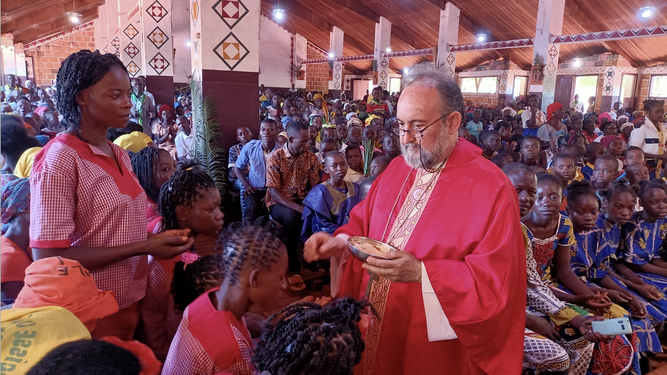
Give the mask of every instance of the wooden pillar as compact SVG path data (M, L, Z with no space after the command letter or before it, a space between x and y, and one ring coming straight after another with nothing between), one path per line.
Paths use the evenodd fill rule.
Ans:
M565 0L540 0L538 6L538 11L534 44L533 67L531 76L530 91L531 94L537 94L541 99L541 109L546 112L547 106L554 102L560 45L555 44L551 44L550 39L551 35L561 35L565 5ZM536 58L542 65L535 65Z
M452 79L455 79L456 57L456 52L448 52L448 47L458 44L458 35L460 15L460 10L450 2L447 2L445 9L440 11L439 35L436 62L440 66L444 67L444 71L447 76Z

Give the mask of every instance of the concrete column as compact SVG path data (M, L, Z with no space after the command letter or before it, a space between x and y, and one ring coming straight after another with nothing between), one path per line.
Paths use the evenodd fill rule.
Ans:
M380 86L386 90L389 86L390 77L389 76L389 58L382 57L382 54L386 52L387 47L390 47L391 41L391 24L385 17L380 17L379 23L375 23L374 59L377 65L376 70L374 73L374 86Z
M191 13L191 5L189 0L172 0L172 11L171 16L172 30L171 34L172 40L172 46L174 51L173 72L173 78L174 82L181 86L189 83L192 72L191 51L191 37L190 33Z
M121 57L120 50L120 35L121 31L119 25L120 25L119 8L119 0L108 0L106 3L106 15L108 35L108 44L104 48L104 52L116 54L119 58Z
M622 80L622 75L617 66L605 66L605 70L602 76L603 81L602 90L602 97L600 103L600 112L607 112L613 109L613 105L620 100Z
M192 22L190 27L192 45L191 52L193 73L192 78L195 84L193 95L193 107L195 127L203 125L203 113L196 103L202 103L204 98L211 97L216 106L223 136L220 146L227 148L236 143L235 129L242 125L248 126L257 133L259 128L258 90L259 84L259 34L261 11L261 0L194 0L191 5Z
M145 66L143 50L144 49L142 33L142 16L141 12L142 8L142 2L134 0L120 0L119 5L120 43L119 51L121 55L121 59L128 71L130 77L134 78L145 74Z
M340 98L340 93L343 88L344 77L343 76L343 63L338 61L334 61L333 66L333 80L330 84L330 92L334 98ZM334 54L334 59L343 56L344 34L342 30L334 26L332 31L330 33L330 43L329 52Z
M445 74L452 79L455 79L456 57L456 52L447 52L448 47L458 44L458 35L460 15L460 10L450 2L447 2L445 9L440 11L439 35L436 62L440 66L444 67Z
M538 11L535 36L534 41L534 50L533 61L538 57L542 65L542 78L533 64L533 70L531 75L530 94L536 94L541 97L541 110L546 111L548 105L554 102L558 63L560 46L549 43L550 35L561 35L565 5L565 0L540 0L538 6Z
M172 40L172 0L143 0L143 6L141 14L142 22L140 23L143 48L142 52L144 65L143 71L146 78L147 91L153 94L157 104L167 104L173 107L174 99L173 63L174 57Z
M303 60L307 60L307 39L299 34L294 34L294 48L293 59L294 66L300 66ZM294 78L295 84L295 88L300 89L305 89L306 85L305 76L299 77L298 76ZM305 71L305 66L301 66L301 70Z
M102 51L104 51L105 47L109 44L109 30L107 16L107 12L108 6L106 3L98 7L99 18L95 20L94 24L95 38L95 49Z
M17 70L15 52L15 47L13 41L13 35L8 33L6 34L2 34L0 41L0 49L2 57L2 71L3 75L2 80L3 84L7 84L6 83L5 75L10 74L17 75Z

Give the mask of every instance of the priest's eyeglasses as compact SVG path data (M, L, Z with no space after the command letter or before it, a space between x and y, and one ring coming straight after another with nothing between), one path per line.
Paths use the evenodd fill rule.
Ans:
M412 136L416 139L420 139L423 137L423 133L431 126L436 123L440 121L447 116L453 112L450 112L440 117L428 125L420 129L404 129L405 124L402 120L398 120L398 127L392 128L392 130L396 135L401 136L408 134Z

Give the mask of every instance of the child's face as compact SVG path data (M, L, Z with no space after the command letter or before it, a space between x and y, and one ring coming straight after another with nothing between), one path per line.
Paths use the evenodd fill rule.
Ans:
M222 229L224 216L220 209L221 200L219 192L216 188L209 188L204 190L200 188L198 191L200 195L196 200L192 202L191 207L183 205L177 207L177 214L185 219L185 225L195 233L197 233L216 238Z
M331 155L325 158L325 171L330 175L331 181L336 184L343 180L347 173L348 167L347 161L343 155L335 154L337 155Z
M610 184L616 177L618 173L618 162L614 160L608 160L598 159L595 163L594 167L593 176L594 184L596 189L604 189L608 188Z
M350 143L354 143L356 144L360 143L361 139L361 129L357 126L353 126L348 129L347 139L348 139Z
M473 121L478 122L480 118L481 120L482 114L482 112L478 110L477 110L473 112Z
M458 132L460 137L469 141L471 140L471 136L470 131L466 128L459 128L459 130Z
M285 145L287 143L287 139L286 137L282 135L278 135L278 136L275 141L279 143L281 147Z
M346 153L346 157L347 161L349 167L356 170L360 169L362 160L362 155L360 150L358 149L354 149L356 150L351 150Z
M608 220L621 226L628 222L634 212L635 204L635 198L628 192L621 192L612 196L609 202L606 202L606 216Z
M371 162L370 169L370 176L375 177L376 177L380 174L385 171L388 165L384 162L379 162L375 159Z
M318 116L317 116L312 119L312 125L316 127L318 130L322 128L323 122L323 121L322 117Z
M594 121L589 121L591 120L587 121L583 124L582 129L587 132L591 133L593 132L595 128L595 124Z
M336 144L337 143L333 142L322 143L324 142L320 143L320 150L323 156L332 151L336 151L337 149Z
M628 166L634 164L644 164L645 162L644 158L644 154L642 150L636 149L638 150L631 150L626 152L626 156L624 161L626 166Z
M280 95L274 94L272 97L272 107L275 109L280 109L280 105L282 102L282 98Z
M522 146L520 152L525 160L537 160L539 156L540 150L540 142L535 139L530 139L524 141Z
M532 209L533 212L538 215L545 218L554 218L558 215L562 199L562 187L550 181L545 181L537 183L537 188L536 201Z
M324 128L322 131L322 139L327 138L333 138L335 141L337 138L337 132L335 128Z
M279 250L281 254L276 264L272 263L268 269L262 267L258 270L249 271L252 278L247 287L249 291L250 300L256 308L263 310L274 308L279 304L278 298L282 291L287 290L287 285L286 276L288 268L288 260L287 251L284 245Z
M649 216L654 218L663 219L667 216L667 193L662 189L658 188L654 188L647 191L641 202L644 209Z
M312 126L310 126L309 129L309 138L311 142L315 142L317 138L318 135L318 131L316 127Z
M645 165L641 164L634 164L631 166L627 166L625 171L628 179L631 185L635 185L642 180L649 181L649 170Z
M387 134L383 139L383 149L388 155L392 156L399 155L401 151L400 150L400 142L397 136L391 134Z
M158 188L162 187L163 184L166 183L176 170L176 163L169 153L163 150L159 150L159 155L157 172L155 176L155 183Z
M240 143L245 144L251 140L253 135L249 128L247 127L239 127L237 130L237 139Z
M500 135L501 140L508 141L510 141L509 140L511 136L511 127L503 127L498 130L499 137Z
M498 151L502 149L502 145L501 138L499 134L495 133L490 135L486 137L483 143L484 149L487 150Z
M347 138L347 126L344 124L337 124L336 126L336 130L338 138L342 140Z
M564 181L571 181L574 179L576 172L574 161L573 159L565 158L558 158L553 164L553 171L555 175Z
M369 140L375 142L377 138L377 134L375 129L371 126L369 126L363 129L363 141L365 142Z
M594 149L592 153L589 157L590 158L589 162L595 164L596 160L601 156L605 154L606 150L605 149L601 144L597 143L595 143L596 147Z
M578 118L573 118L571 121L571 129L575 131L575 132L579 132L582 130L583 126L583 125L582 121Z
M191 130L190 124L187 118L183 117L178 117L176 121L176 123L179 129L183 131L185 134L189 135Z
M609 154L615 157L619 157L623 155L623 150L622 143L621 139L614 139L609 145L607 151Z
M596 197L589 195L582 195L575 201L568 200L567 212L571 219L574 227L577 232L586 231L590 230L594 228L599 214L599 205Z

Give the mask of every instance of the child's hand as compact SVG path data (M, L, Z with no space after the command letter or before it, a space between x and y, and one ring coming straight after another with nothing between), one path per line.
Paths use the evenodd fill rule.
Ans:
M643 302L636 298L633 298L629 303L630 310L632 311L632 317L642 319L647 317L648 315L648 311L647 313L646 307Z
M646 299L650 301L655 301L659 300L665 296L654 286L649 284L643 283L645 284L637 285L637 293Z

